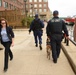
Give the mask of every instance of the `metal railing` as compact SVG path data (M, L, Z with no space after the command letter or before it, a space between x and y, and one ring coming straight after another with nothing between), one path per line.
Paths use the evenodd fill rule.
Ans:
M69 39L68 41L65 37L64 43L65 42L68 46L69 44L69 40L74 44L76 47L76 42L74 40L74 34L73 30L74 32L74 27L72 26L67 26L67 27L69 34Z

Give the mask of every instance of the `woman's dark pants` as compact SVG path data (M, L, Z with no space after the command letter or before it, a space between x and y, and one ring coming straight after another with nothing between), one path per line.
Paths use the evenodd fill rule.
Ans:
M13 55L10 48L11 44L11 42L3 42L3 46L5 47L5 51L4 60L4 68L8 68L8 59L10 55L10 60L13 56Z

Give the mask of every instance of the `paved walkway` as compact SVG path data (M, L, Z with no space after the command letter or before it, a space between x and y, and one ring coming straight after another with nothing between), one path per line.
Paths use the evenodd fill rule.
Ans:
M3 71L4 53L3 55L4 51L5 50L1 50L0 53L0 75L75 75L70 66L67 59L66 58L63 52L61 51L60 57L59 58L57 64L54 64L52 60L52 56L50 60L49 61L46 57L46 35L44 31L43 40L43 49L42 51L38 50L40 49L34 46L34 41L32 33L31 33L29 36L28 31L15 31L15 38L16 36L15 41L15 46L10 48L12 49L14 55L14 59L11 61L9 61L9 67L7 72L5 74Z

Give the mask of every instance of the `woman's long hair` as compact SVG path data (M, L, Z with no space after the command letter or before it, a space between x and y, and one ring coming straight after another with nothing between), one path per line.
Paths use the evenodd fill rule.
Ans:
M5 18L1 18L0 21L0 28L2 28L1 21L5 21L6 25L7 28L7 20Z

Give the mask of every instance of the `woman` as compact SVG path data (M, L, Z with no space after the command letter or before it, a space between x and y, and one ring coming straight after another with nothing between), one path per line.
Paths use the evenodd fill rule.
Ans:
M1 44L4 46L5 50L4 63L4 71L7 71L8 67L8 58L9 56L11 61L13 58L13 53L11 51L10 47L14 45L14 34L11 27L7 26L7 21L3 18L1 18L0 21L0 34L1 40Z

